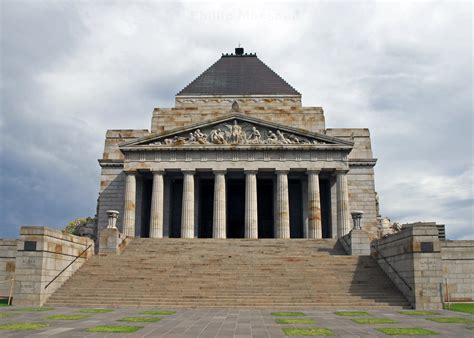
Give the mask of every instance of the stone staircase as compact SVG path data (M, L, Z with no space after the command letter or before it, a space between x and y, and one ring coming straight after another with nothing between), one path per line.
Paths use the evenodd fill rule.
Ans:
M225 240L205 239L138 239L133 240L120 256L94 256L54 293L47 301L47 305L100 307L109 306L218 307L300 308L307 307L409 307L407 302L370 256L358 257L346 256L336 240L278 240L274 239L262 240L229 239Z

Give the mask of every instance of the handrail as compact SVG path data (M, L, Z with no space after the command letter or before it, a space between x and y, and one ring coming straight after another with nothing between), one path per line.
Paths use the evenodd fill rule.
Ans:
M398 272L382 254L377 248L374 244L370 247L374 248L377 253L388 265L395 273L404 284L408 287L411 292L412 290L412 288L406 281Z
M70 266L81 256L93 245L91 243L90 245L77 256L76 256L74 260L72 261L60 272L46 285L44 289L45 289L59 277L66 269Z

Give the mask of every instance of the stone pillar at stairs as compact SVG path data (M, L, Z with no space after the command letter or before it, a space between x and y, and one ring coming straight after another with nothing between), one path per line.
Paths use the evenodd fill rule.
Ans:
M213 218L213 238L222 239L226 239L226 186L225 175L226 171L215 171L214 173L215 177L214 190Z
M126 173L125 194L124 212L123 227L123 233L130 237L135 237L135 223L136 201L136 171L131 171Z
M181 238L194 238L194 171L183 171L184 176L183 187L182 207L181 226Z
M337 202L337 237L340 238L348 233L352 227L351 224L351 218L349 210L348 183L347 185L347 172L343 171L338 171L336 174L336 186Z
M163 223L164 201L164 183L163 179L164 171L153 171L153 178L152 199L151 204L150 227L150 238L163 238Z
M256 171L245 171L246 180L245 195L245 238L258 238L258 222L257 199L257 192Z
M308 179L308 238L315 239L322 239L321 216L320 191L319 184L319 171L307 171Z
M275 234L275 238L290 238L289 204L288 177L288 171L277 171L277 199L276 211Z

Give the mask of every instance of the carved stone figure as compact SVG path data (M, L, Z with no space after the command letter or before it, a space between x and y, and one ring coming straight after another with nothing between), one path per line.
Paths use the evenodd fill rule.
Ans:
M267 136L267 143L271 144L275 144L278 143L278 136L274 133L272 132L274 131L269 130Z
M215 129L210 132L210 139L211 143L218 144L224 144L226 143L225 136L224 132L220 129L215 130Z
M261 134L254 125L252 128L252 131L248 139L251 142L249 143L261 144L262 142L261 138Z
M292 143L287 139L286 139L282 132L279 130L276 131L278 139L282 144L287 144Z

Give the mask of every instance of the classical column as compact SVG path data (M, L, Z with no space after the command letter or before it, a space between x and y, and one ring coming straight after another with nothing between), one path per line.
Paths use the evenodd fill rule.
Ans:
M194 171L183 171L184 176L183 189L182 204L181 227L181 238L194 238Z
M351 227L351 217L349 211L349 202L348 191L347 176L345 171L337 171L336 174L336 183L337 205L337 237L339 238L345 235L350 231Z
M221 171L214 171L215 178L214 189L213 219L213 238L224 239L226 238L226 191L225 172L227 172L223 170Z
M258 238L258 222L257 199L257 186L256 175L257 171L245 171L246 180L245 195L245 238Z
M128 236L133 237L135 236L135 221L136 199L136 172L126 172L125 191L124 215L123 222L123 233Z
M319 171L307 171L308 181L308 238L315 239L322 239L321 216L320 191L319 184Z
M278 238L290 238L289 206L288 175L287 177L288 171L277 171L277 199L276 212L275 237Z
M153 171L153 176L152 199L151 204L150 227L150 231L149 238L163 238L163 223L164 201L164 183L163 179L164 171Z

